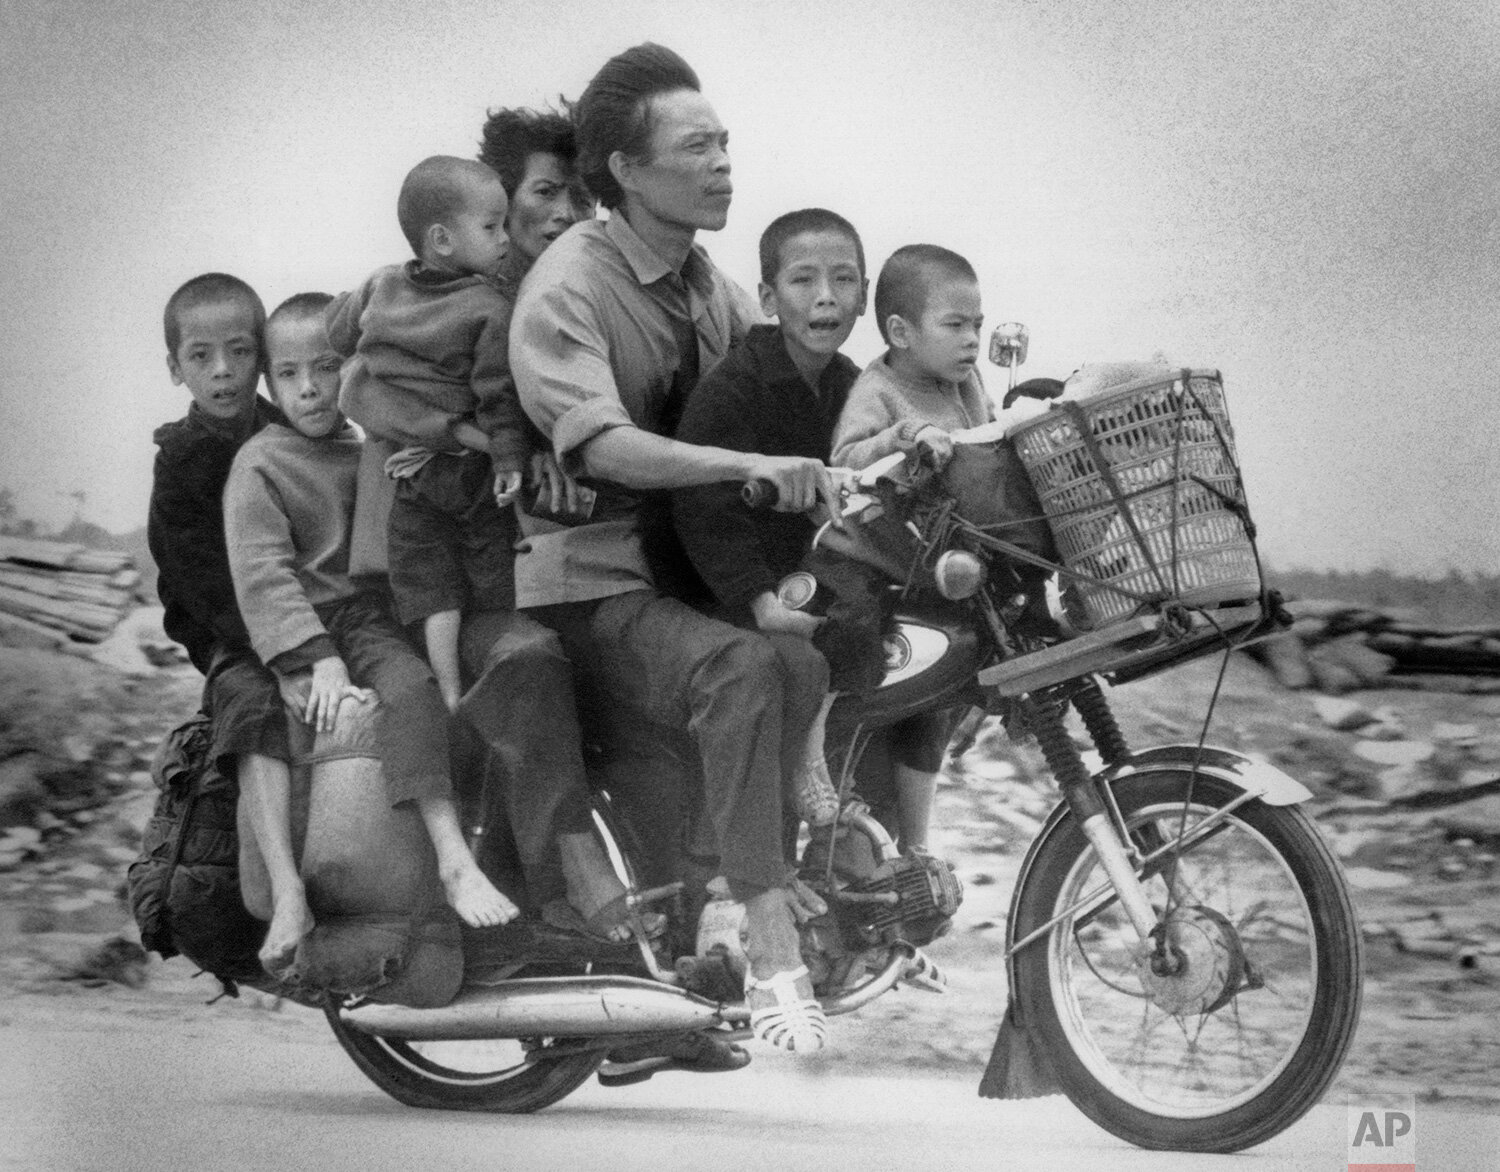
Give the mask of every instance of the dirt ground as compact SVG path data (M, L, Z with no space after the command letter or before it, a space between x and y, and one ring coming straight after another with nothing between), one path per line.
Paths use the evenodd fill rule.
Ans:
M1403 784L1443 788L1500 772L1500 698L1401 691L1362 692L1351 698L1377 715L1373 733L1329 729L1311 694L1284 691L1254 663L1237 657L1227 673L1208 742L1267 757L1316 791L1311 810L1349 874L1366 941L1366 995L1359 1035L1332 1094L1403 1092L1500 1113L1500 952L1500 822L1494 798L1419 814L1370 799L1390 783L1388 757L1402 758ZM324 1029L316 1014L252 993L205 1008L215 989L182 960L141 959L120 893L154 795L147 770L156 739L196 707L199 679L189 667L173 667L132 679L85 660L0 648L0 772L0 813L18 790L14 771L28 769L41 779L41 807L22 818L13 802L0 831L0 1026L21 1021L84 1029L107 1020L112 1028L212 1030L216 1014L258 1014L272 1036ZM917 1067L979 1077L1005 1002L1001 942L1011 883L1022 855L1053 799L1036 750L1011 746L997 725L985 724L974 747L950 766L940 786L933 849L955 863L967 893L952 932L927 950L950 978L946 996L904 991L837 1023L833 1049L808 1061L817 1069L871 1073ZM1129 740L1136 747L1196 738L1214 683L1216 664L1200 663L1111 693ZM1416 749L1367 751L1371 738Z

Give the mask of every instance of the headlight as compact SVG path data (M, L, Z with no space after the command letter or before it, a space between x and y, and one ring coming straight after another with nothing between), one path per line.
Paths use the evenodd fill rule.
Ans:
M975 594L984 580L985 572L984 565L974 553L961 550L949 550L940 555L934 569L937 590L944 598L955 601L965 599Z

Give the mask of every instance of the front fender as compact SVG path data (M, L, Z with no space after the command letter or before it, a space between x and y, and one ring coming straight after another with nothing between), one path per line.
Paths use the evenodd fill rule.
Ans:
M1102 772L1099 776L1108 783L1147 769L1169 768L1200 772L1223 780L1274 806L1297 804L1314 796L1305 786L1266 761L1254 759L1233 751L1207 746L1200 751L1195 744L1157 746L1134 755L1125 764Z

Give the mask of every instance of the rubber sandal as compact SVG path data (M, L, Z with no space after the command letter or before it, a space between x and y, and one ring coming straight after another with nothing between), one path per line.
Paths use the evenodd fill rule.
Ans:
M829 1030L827 1017L820 1003L811 994L812 990L808 967L803 965L795 969L779 972L766 979L755 979L747 969L745 985L747 1004L754 992L766 992L774 996L774 1003L751 1009L749 1025L755 1037L783 1049L798 1053L809 1053L824 1048ZM797 985L804 982L807 995L803 996Z
M831 825L837 818L839 811L839 794L832 782L825 760L821 756L808 758L798 774L794 788L794 804L797 814L812 827Z
M742 1069L752 1061L749 1053L739 1046L722 1039L703 1035L689 1035L630 1044L610 1050L596 1075L600 1084L607 1087L620 1087L640 1083L659 1073L674 1071L701 1073L718 1073Z
M622 894L605 904L590 916L586 917L564 899L555 899L542 906L540 917L545 923L558 930L578 935L599 943L612 944L623 943L610 935L611 929L622 926L633 927L632 920L638 918L640 929L648 940L662 935L668 923L664 914L654 912L642 912L637 915L631 912L626 895Z

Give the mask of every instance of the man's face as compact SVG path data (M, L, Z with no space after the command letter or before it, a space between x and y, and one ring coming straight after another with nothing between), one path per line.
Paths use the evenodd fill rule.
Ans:
M267 325L268 378L274 398L295 429L310 438L321 438L342 427L343 419L338 407L341 359L330 344L322 318L313 314L275 318Z
M686 89L653 96L647 113L653 126L647 158L627 161L619 182L634 206L665 225L693 230L719 230L725 225L733 191L727 149L728 135L708 101L698 92Z
M255 308L243 299L237 298L191 306L179 312L180 338L175 353L168 355L168 365L174 384L186 386L198 408L213 419L235 420L253 409L260 370L260 352Z
M777 317L789 354L799 366L819 366L844 344L865 307L866 282L861 271L856 247L846 234L835 231L818 231L796 234L780 248L779 267L773 283L760 285L761 309L768 315Z

